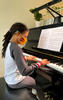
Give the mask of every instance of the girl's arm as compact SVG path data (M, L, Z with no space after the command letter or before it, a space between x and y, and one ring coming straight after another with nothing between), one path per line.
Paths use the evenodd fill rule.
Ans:
M34 68L35 69L33 65L29 66L27 66L22 53L22 49L17 45L14 43L12 43L10 49L11 55L13 58L18 68L19 72L23 75L30 75L34 72ZM36 67L36 66L35 65L35 67Z

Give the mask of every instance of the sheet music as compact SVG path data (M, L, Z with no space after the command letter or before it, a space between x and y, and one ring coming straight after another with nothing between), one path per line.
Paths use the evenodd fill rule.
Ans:
M41 31L40 40L39 38L38 48L41 48L55 51L60 51L61 46L63 41L63 27L57 27L55 28L45 29Z

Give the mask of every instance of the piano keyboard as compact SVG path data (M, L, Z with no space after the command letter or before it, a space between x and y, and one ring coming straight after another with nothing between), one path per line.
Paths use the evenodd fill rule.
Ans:
M47 66L54 69L55 70L61 72L59 73L63 73L63 65L58 65L53 63L49 63L48 65L47 63Z
M24 53L22 54L25 56L30 56L30 54ZM38 61L42 61L42 59L40 58L34 58Z
M59 73L63 73L63 65L60 64L59 66L57 62L57 64L53 63L49 63L48 65L47 63L47 67L49 67L55 70L61 72ZM22 54L25 56L31 56L29 54L25 53ZM37 61L41 61L43 59L40 58L36 58Z

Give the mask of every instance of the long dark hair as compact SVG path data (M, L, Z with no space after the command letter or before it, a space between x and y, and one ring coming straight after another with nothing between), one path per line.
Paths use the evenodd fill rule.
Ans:
M13 33L14 35L16 31L20 31L18 32L23 33L24 31L28 31L28 28L26 27L27 26L22 23L16 23L14 24L13 24L8 32L4 35L3 44L2 53L2 57L5 57L5 52L7 47L10 40L13 35Z

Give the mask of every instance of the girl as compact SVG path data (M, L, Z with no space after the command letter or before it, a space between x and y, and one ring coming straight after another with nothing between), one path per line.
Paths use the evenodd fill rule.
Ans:
M4 57L5 71L4 69L5 73L4 77L6 82L9 87L15 89L22 88L26 87L35 88L36 84L35 79L30 76L34 73L34 69L35 70L41 66L42 65L48 64L50 62L46 59L44 59L40 62L39 60L37 63L31 64L31 66L27 66L25 62L25 60L29 60L29 59L31 60L36 58L32 56L30 57L24 57L22 53L22 49L19 47L19 43L22 47L27 41L27 37L29 33L29 30L28 29L24 24L20 23L17 23L13 24L9 31L4 35L3 43L2 56Z

